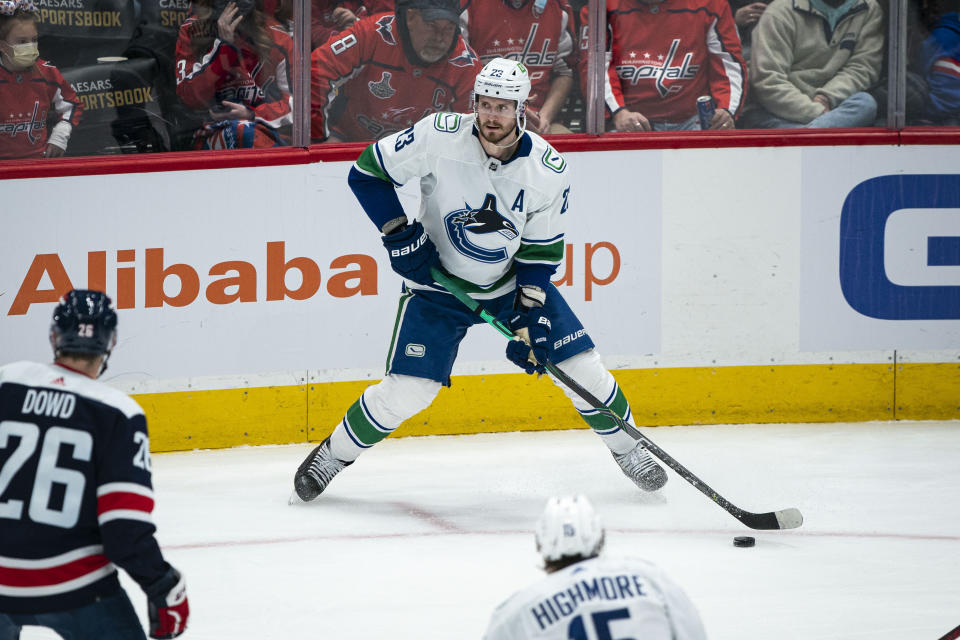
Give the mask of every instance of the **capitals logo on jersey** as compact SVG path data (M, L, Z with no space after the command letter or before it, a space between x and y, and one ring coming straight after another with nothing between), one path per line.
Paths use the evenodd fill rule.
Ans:
M461 53L455 58L449 60L450 64L456 67L471 67L477 62L478 58L470 48L465 46Z
M443 219L447 235L454 247L465 256L481 262L494 263L506 260L509 256L507 249L503 247L492 249L482 247L470 240L470 234L485 234L498 233L509 241L520 235L515 225L497 210L496 196L488 193L481 207L475 209L465 202L465 208L448 213Z
M392 28L395 19L395 15L386 15L376 21L377 28L376 31L387 45L396 45L396 40L393 33Z
M689 80L695 78L701 66L690 63L694 54L687 52L676 66L674 62L677 58L681 40L677 38L672 40L667 55L658 54L655 61L649 53L638 54L632 51L628 54L629 61L617 66L617 75L623 80L635 85L642 79L653 79L658 92L661 97L681 91L683 87L676 85L667 85L666 80Z
M502 57L535 66L553 66L558 56L556 45L552 45L552 41L550 37L543 38L539 50L532 50L532 45L537 39L537 34L541 24L536 22L531 25L526 37L516 39L510 38L505 41L497 40L492 40L491 47L488 43L487 54L483 56L484 60L491 60L495 57ZM537 71L530 74L531 81L545 76L546 71ZM514 42L524 45L520 51L515 50Z
M9 114L11 119L5 122L0 122L0 135L8 135L15 138L19 133L24 133L31 144L36 144L41 140L41 136L36 134L45 130L46 126L46 109L41 112L39 101L34 101L32 113L20 113L18 117L11 113ZM5 108L0 105L0 109Z

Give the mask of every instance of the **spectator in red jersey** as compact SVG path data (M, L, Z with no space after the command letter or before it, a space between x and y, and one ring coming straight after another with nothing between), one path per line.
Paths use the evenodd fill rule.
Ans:
M528 69L532 87L526 114L534 130L541 134L571 132L558 121L559 114L573 85L574 46L572 10L566 0L473 0L461 15L461 28L465 38L484 64L499 56L523 63Z
M312 91L311 133L313 140L331 142L376 140L409 127L430 113L438 111L468 111L475 76L480 67L477 56L459 34L460 0L397 0L395 12L378 14L361 19L313 52L311 61Z
M292 39L277 21L256 8L254 0L196 0L193 5L194 12L181 26L176 49L177 94L188 107L199 111L205 125L195 133L194 147L198 149L224 149L279 146L289 144L292 121L292 100L290 95L288 73L292 48Z
M37 9L31 0L2 0L0 4L0 159L58 157L64 154L73 128L79 123L83 109L74 91L55 66L39 58L37 20ZM47 128L48 116L53 111L60 116L51 130Z
M334 35L350 27L360 18L368 15L367 8L358 0L313 0L311 10L311 49L315 49L321 46Z
M709 95L714 99L715 111L707 129L731 129L743 103L746 86L746 70L738 34L727 0L607 0L610 59L605 84L605 101L611 117L610 124L617 131L701 130L697 107L697 98ZM591 31L588 27L580 49L587 49ZM581 13L582 23L587 24L588 12L585 6Z

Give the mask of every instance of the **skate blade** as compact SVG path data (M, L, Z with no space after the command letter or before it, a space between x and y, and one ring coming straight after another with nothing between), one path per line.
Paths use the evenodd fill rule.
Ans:
M304 505L308 503L299 498L299 497L295 490L292 491L288 500L288 506L299 505Z

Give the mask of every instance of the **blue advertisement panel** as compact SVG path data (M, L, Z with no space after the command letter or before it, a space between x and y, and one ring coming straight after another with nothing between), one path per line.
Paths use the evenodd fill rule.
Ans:
M943 169L957 166L956 149L915 147L895 149L873 148L868 155L855 148L806 149L802 165L802 212L801 349L809 352L837 349L955 349L960 347L960 175ZM849 155L848 163L837 162L839 155ZM850 168L837 173L837 165Z

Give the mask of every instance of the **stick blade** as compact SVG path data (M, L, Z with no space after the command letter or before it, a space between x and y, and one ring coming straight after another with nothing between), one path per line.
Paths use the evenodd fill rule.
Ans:
M790 508L773 512L761 513L754 513L744 512L737 516L735 515L742 523L751 528L757 530L779 530L796 528L802 525L803 519L801 512L795 508Z
M779 529L792 529L800 527L803 522L803 517L800 511L795 508L790 508L775 512L776 518L779 524Z

